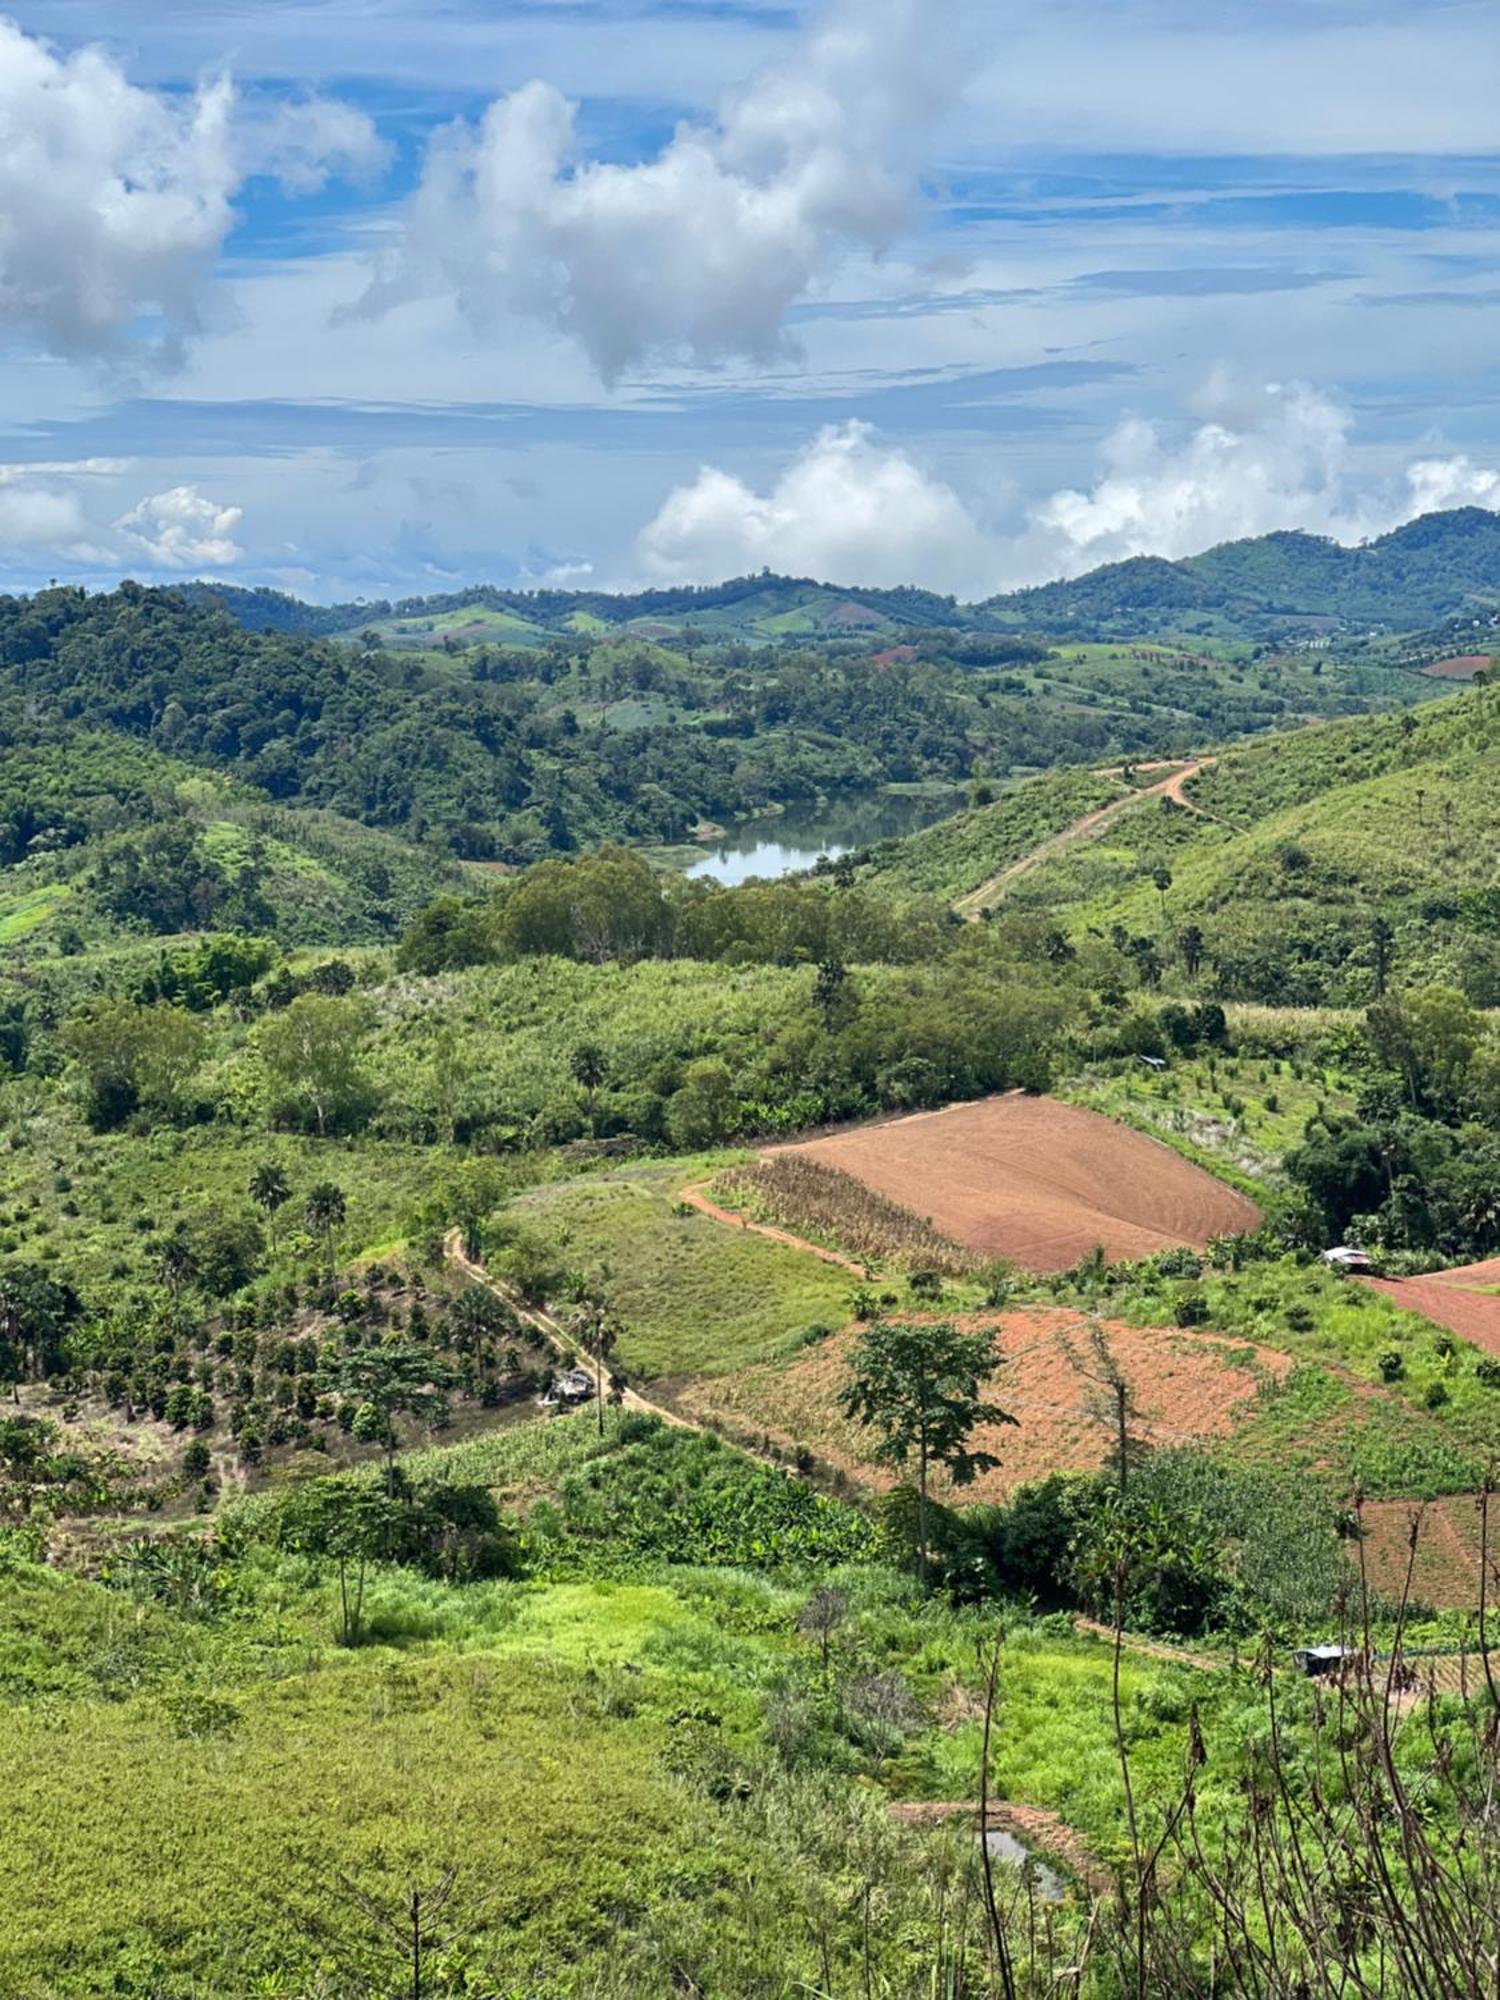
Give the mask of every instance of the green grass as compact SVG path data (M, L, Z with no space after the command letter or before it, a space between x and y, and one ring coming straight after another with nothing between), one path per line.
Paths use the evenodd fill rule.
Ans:
M751 1973L774 1926L781 1972L807 1976L808 1918L830 1897L833 1949L862 1958L861 1883L872 1870L883 1887L871 1913L875 1961L921 1940L931 1837L899 1833L884 1816L886 1791L917 1798L971 1795L977 1774L978 1728L950 1696L978 1688L991 1619L913 1603L908 1586L879 1571L844 1574L851 1614L834 1641L837 1674L898 1673L918 1707L875 1765L834 1737L823 1768L800 1777L759 1748L772 1710L819 1687L815 1648L794 1629L803 1597L735 1572L623 1583L444 1587L392 1572L376 1578L371 1599L392 1639L351 1653L329 1646L330 1582L289 1563L246 1573L238 1610L208 1629L84 1584L25 1572L0 1583L7 1662L21 1630L43 1624L78 1675L67 1691L9 1708L0 1741L0 1842L9 1890L0 1923L0 1989L17 2000L185 2000L202 1993L255 1993L258 1978L360 1973L382 1992L394 1974L368 1958L373 1928L351 1889L383 1901L457 1863L457 1905L478 1927L470 1966L482 1990L565 1996L669 1991L668 1967L693 1967L703 1992L764 1993ZM1006 1648L994 1784L1012 1799L1054 1806L1109 1855L1120 1843L1119 1780L1111 1746L1109 1648L1052 1633L1018 1613ZM1224 1692L1206 1677L1126 1656L1121 1689L1144 1805L1177 1774L1188 1699L1198 1691L1211 1726Z
M1307 1121L1324 1109L1334 1114L1352 1111L1355 1099L1351 1081L1331 1065L1257 1055L1174 1056L1167 1071L1154 1075L1135 1062L1095 1066L1057 1085L1054 1094L1145 1131L1264 1202L1273 1198L1281 1179L1280 1164L1286 1152L1301 1142Z
M51 1995L245 1993L261 1975L363 1957L370 1924L333 1885L340 1872L394 1901L409 1872L433 1879L450 1860L460 1865L462 1900L485 1920L489 1966L532 1991L572 1992L570 1966L607 1957L619 1933L649 1922L670 1899L723 1893L752 1858L707 1799L687 1794L668 1768L672 1729L651 1700L615 1710L589 1670L518 1656L408 1660L349 1658L239 1693L213 1735L195 1741L169 1711L150 1701L74 1704L65 1730L43 1711L14 1717L0 1749L0 1847L7 1855L8 1904L0 1934L0 1986L17 2000Z
M1028 854L1086 814L1121 794L1119 783L1087 769L1064 769L1027 781L988 806L970 809L879 850L873 861L873 878L880 887L900 892L940 894L951 899L972 891L988 878Z
M1176 935L1190 923L1204 932L1206 968L1219 995L1289 1005L1359 1005L1370 998L1369 926L1378 909L1395 925L1397 978L1461 984L1480 1005L1500 1004L1500 952L1484 924L1466 919L1458 901L1463 890L1488 888L1500 829L1500 798L1491 780L1500 708L1488 689L1437 700L1415 715L1346 721L1231 749L1191 787L1203 816L1165 812L1147 800L1117 817L1100 837L1049 857L1009 887L1005 909L1057 919L1077 942L1115 926L1159 939L1170 960ZM1174 877L1164 907L1151 878L1162 863Z
M797 1350L809 1325L843 1323L852 1282L848 1275L812 1256L694 1213L676 1214L677 1191L691 1182L709 1178L724 1156L648 1166L537 1190L514 1203L510 1212L540 1232L574 1269L604 1272L605 1288L624 1324L618 1355L631 1375L644 1378L718 1375L755 1362L779 1359Z
M66 883L49 883L34 889L21 889L9 894L0 893L0 945L19 943L30 936L57 915L69 901L71 890Z

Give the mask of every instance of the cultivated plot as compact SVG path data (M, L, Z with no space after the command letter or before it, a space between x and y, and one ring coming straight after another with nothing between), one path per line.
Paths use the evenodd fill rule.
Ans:
M1116 1438L1106 1396L1101 1394L1092 1342L1095 1324L1074 1310L1035 1309L962 1317L960 1324L993 1332L998 1366L986 1393L1018 1422L975 1432L976 1444L1000 1458L1001 1466L966 1491L965 1500L994 1501L1055 1471L1093 1471L1107 1463ZM1226 1439L1249 1417L1261 1392L1284 1382L1294 1363L1286 1355L1220 1337L1105 1322L1099 1325L1112 1359L1130 1383L1132 1407L1128 1430L1136 1443L1166 1448ZM838 1401L859 1329L852 1327L797 1356L788 1366L757 1366L689 1388L680 1401L692 1414L769 1434L784 1446L803 1444L868 1485L890 1485L896 1476L871 1465L872 1435L841 1415Z
M1035 1271L1065 1270L1101 1247L1110 1260L1137 1259L1171 1247L1204 1247L1212 1238L1252 1230L1262 1218L1252 1202L1152 1139L1078 1106L1014 1094L837 1133L785 1150L841 1169L931 1223L945 1236L984 1257L1007 1257Z

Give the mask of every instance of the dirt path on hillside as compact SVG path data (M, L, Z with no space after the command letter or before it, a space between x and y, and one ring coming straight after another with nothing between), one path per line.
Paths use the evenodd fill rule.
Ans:
M1123 1635L1123 1647L1128 1652L1200 1671L1220 1671L1224 1665L1222 1660L1165 1642L1127 1634ZM1116 1636L1114 1627L1079 1614L1072 1620L1076 1629L1102 1639L1113 1646Z
M701 1182L681 1190L678 1198L712 1220L747 1230L775 1243L801 1251L848 1272L862 1280L868 1276L869 1267L858 1263L833 1250L820 1246L781 1228L755 1222L714 1202L706 1192L711 1182Z
M1045 861L1102 832L1134 804L1147 799L1164 797L1197 816L1207 817L1183 790L1188 781L1217 763L1213 757L1190 760L1153 785L1132 790L1085 815L953 903L954 910L974 922L998 901L1007 887Z
M481 1262L469 1258L463 1248L462 1233L454 1228L445 1239L445 1251L455 1267L503 1301L523 1323L539 1333L558 1358L588 1374L596 1397L600 1375L576 1340L554 1316L544 1310L528 1306L514 1289L490 1275ZM628 1387L621 1393L621 1408L653 1416L674 1427L700 1431L706 1427Z

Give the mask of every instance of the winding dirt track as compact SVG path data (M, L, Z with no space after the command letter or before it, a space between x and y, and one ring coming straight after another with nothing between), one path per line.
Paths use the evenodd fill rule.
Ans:
M863 1279L866 1274L866 1266L781 1228L755 1222L714 1202L707 1193L710 1182L702 1182L682 1189L678 1198L712 1220L747 1230L775 1243L801 1251Z
M1006 888L1042 863L1073 846L1093 838L1131 807L1144 799L1165 797L1201 818L1205 814L1185 793L1187 782L1218 761L1209 757L1189 761L1149 787L1123 792L1120 797L1085 815L954 902L954 911L976 922L985 910L993 907L1001 899Z
M445 1251L455 1267L506 1303L522 1322L540 1334L560 1360L587 1373L597 1395L599 1375L568 1330L548 1312L528 1306L514 1289L491 1275L481 1263L468 1257L463 1248L462 1232L454 1228L445 1239ZM621 1395L622 1408L652 1415L675 1427L700 1431L705 1427L627 1387Z

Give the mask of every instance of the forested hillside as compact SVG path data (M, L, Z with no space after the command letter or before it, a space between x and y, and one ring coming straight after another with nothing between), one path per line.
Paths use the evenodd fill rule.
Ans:
M1303 532L1280 532L1226 544L1178 561L1146 556L1102 567L1072 580L1020 590L971 605L919 590L841 590L804 579L757 575L714 586L614 595L596 592L506 591L490 587L403 601L314 606L271 591L195 585L200 596L216 598L250 629L321 635L372 628L399 642L441 641L445 631L541 645L552 635L621 627L660 637L677 630L757 641L883 633L888 644L925 630L1042 632L1071 638L1149 638L1208 634L1259 642L1340 629L1416 630L1465 612L1486 622L1500 604L1500 516L1480 507L1428 515L1357 548Z
M81 836L128 831L132 813L160 819L142 791L148 749L160 784L182 783L188 770L233 783L237 802L324 813L398 837L440 858L520 863L608 840L681 844L702 824L725 824L822 797L900 787L939 794L974 780L992 785L1038 767L1164 754L1303 718L1418 702L1440 690L1400 664L1119 647L1051 647L1035 639L912 628L911 642L891 649L862 638L765 646L560 633L538 649L448 629L441 644L386 646L373 631L356 643L286 631L249 631L205 596L127 586L106 596L65 589L0 602L0 700L13 745L4 782L9 827L0 864L72 847ZM54 759L69 739L77 740L93 805L75 808L57 795ZM288 826L261 827L285 843Z

